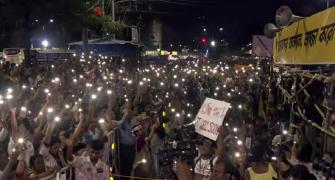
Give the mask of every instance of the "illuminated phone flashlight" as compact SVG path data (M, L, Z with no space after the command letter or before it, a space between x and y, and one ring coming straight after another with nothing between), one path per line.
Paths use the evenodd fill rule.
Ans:
M233 130L235 132L239 131L238 130L238 128L234 127Z
M51 64L51 68L54 68L56 66L52 65Z
M68 109L70 108L70 105L66 104L65 103L65 108Z
M253 79L251 78L250 77L249 82L253 82Z
M60 117L56 116L54 119L55 122L59 122L61 120Z
M175 83L174 86L177 87L179 86L178 83Z
M147 160L146 159L142 159L141 162L143 163L147 163Z
M98 91L100 92L102 89L102 87L98 87L97 90Z
M220 88L218 87L216 87L217 92Z
M219 94L215 93L214 92L214 96L217 96Z
M225 126L228 127L230 125L227 123L225 123Z
M34 89L33 87L30 88L32 92Z
M282 134L283 133L285 135L289 134L288 133L288 131L287 130L283 130Z
M0 103L0 104L4 104L4 102L1 98Z
M191 114L189 113L188 112L187 117L191 117Z
M59 82L60 80L57 76L54 80L55 82Z
M80 98L77 100L80 102L82 102L82 99Z
M139 83L141 87L144 83L142 81L139 82Z
M172 107L171 112L175 112L175 109L173 108Z
M180 115L178 112L176 115L177 118L181 116Z
M49 93L49 89L45 89L44 91L45 93Z
M231 93L227 93L228 96L231 97Z
M13 97L13 95L9 94L7 96L6 94L6 99L12 99Z
M82 109L80 108L77 110L80 112L82 112Z
M278 160L277 159L277 157L273 156L270 158L274 161Z
M236 151L235 156L237 158L241 157L241 155L238 151L237 153Z
M107 90L107 94L110 94L108 95L112 94L112 91L111 90Z
M100 118L98 122L101 124L105 123L105 120L102 118Z
M237 143L237 145L241 145L240 146L244 143L240 140L238 140Z
M7 93L12 93L13 91L13 89L12 88L8 88L7 91Z
M186 79L182 78L182 82L185 82L185 80Z
M95 100L97 97L97 95L96 94L92 94L91 97L91 99Z
M24 142L24 138L18 138L17 142L20 144L23 144Z
M237 108L242 109L242 105L241 104L237 106L239 107Z
M47 111L48 113L52 113L53 112L53 108L48 108Z
M22 85L22 88L25 89L28 87L26 85Z
M124 70L119 70L119 74L120 72L122 75L123 71Z
M128 80L128 84L132 84L132 80Z
M81 80L83 77L83 75L78 76L80 77Z
M77 79L73 79L73 83L77 83Z
M21 107L21 111L25 112L26 111L27 111L26 107Z

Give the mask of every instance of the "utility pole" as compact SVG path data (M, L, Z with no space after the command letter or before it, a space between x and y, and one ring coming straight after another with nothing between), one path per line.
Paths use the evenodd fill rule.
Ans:
M112 19L114 23L115 21L115 0L111 0L112 12Z
M83 20L82 35L83 46L84 58L87 59L88 57L88 30L86 22L87 21L88 13L88 9L87 4L88 6L88 1L86 0L85 1L83 16Z

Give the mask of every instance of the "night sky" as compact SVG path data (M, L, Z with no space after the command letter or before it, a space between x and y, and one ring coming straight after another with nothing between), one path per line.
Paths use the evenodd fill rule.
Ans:
M317 12L326 8L326 0L253 0L255 1L247 0L167 0L165 1L180 3L178 4L159 2L154 2L155 9L164 12L170 12L162 16L163 20L173 28L175 35L171 35L171 43L183 43L187 45L191 43L192 40L202 35L202 28L206 26L208 33L214 34L218 31L220 27L224 27L223 37L230 45L230 47L235 48L243 46L249 42L250 42L252 34L263 34L263 28L266 23L274 21L276 11L280 6L285 5L290 6L294 14L301 16L309 16ZM335 0L330 0L331 4L335 4Z

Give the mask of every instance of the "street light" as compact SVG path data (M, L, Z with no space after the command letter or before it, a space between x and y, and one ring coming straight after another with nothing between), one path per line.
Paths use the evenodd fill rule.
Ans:
M47 48L49 45L48 39L47 41L46 39L42 41L42 43L43 47Z
M211 46L214 47L216 46L216 43L213 39L213 41L211 41Z

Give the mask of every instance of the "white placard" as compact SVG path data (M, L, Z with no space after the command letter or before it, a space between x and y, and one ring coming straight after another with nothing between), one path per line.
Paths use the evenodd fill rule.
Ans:
M215 141L217 138L219 134L219 129L223 122L225 116L230 106L230 104L224 101L219 101L214 99L208 98L206 98L201 107L195 119L195 129L197 133Z

